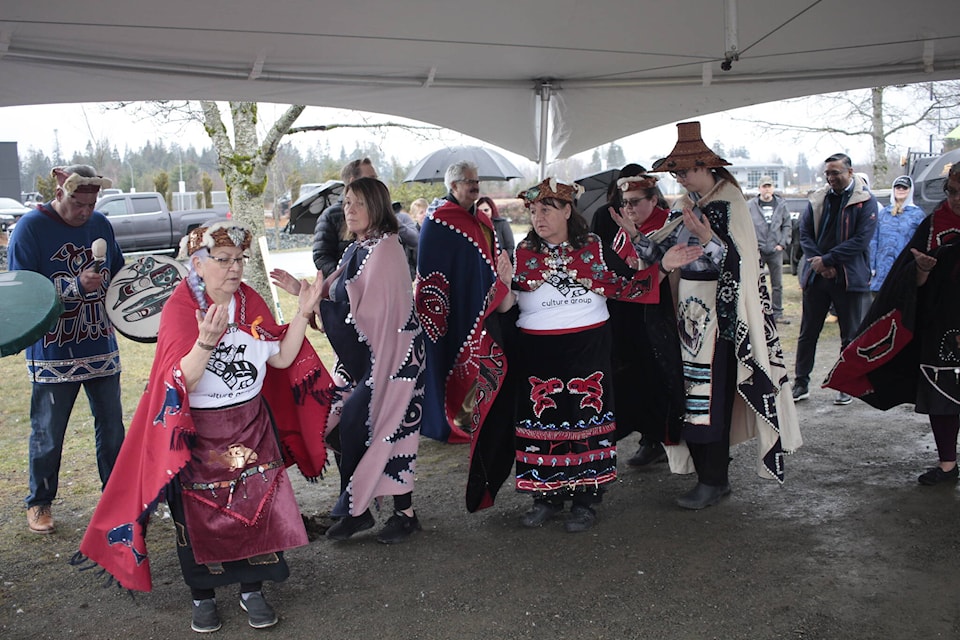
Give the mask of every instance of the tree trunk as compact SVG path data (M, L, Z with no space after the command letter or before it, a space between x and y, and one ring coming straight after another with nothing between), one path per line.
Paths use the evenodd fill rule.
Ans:
M884 87L876 87L871 89L871 137L873 145L873 184L886 184L888 179L887 173L889 169L887 155L885 126L883 116L883 97Z
M233 219L250 228L255 240L250 251L251 259L244 273L245 279L269 304L270 298L269 281L265 270L257 239L265 234L263 199L269 168L282 138L306 106L292 105L273 125L261 145L258 139L257 128L257 104L250 102L231 102L230 106L235 142L230 141L217 104L211 101L201 101L207 131L211 138L218 157L218 167L227 189Z

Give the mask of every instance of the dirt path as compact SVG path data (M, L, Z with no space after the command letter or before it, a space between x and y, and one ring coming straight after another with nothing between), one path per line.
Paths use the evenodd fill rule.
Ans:
M506 488L494 508L470 516L463 507L466 448L423 442L415 502L425 530L404 546L377 545L372 531L342 544L320 539L287 555L294 575L283 585L268 586L268 596L281 615L281 624L269 631L250 630L233 594L224 588L219 597L223 628L215 637L424 639L720 639L959 638L960 491L955 487L920 487L914 477L936 458L926 421L905 407L882 414L859 402L843 408L831 405L832 392L814 388L811 399L798 405L805 446L788 460L786 485L759 479L752 468L752 443L735 450L731 471L733 495L718 506L699 512L683 512L672 503L694 480L669 474L664 465L643 472L621 466L621 477L601 506L599 524L588 534L567 535L558 521L529 532L516 522L528 502ZM149 538L155 591L133 597L115 589L101 589L91 574L80 574L65 563L78 544L97 496L72 494L68 487L55 507L60 532L41 537L25 532L21 503L12 500L0 507L0 533L8 542L0 567L0 636L4 638L190 638L188 596L176 563L169 520L155 519ZM306 514L320 513L332 504L335 477L314 486L297 481L297 491ZM825 340L814 381L821 380L836 351L836 340ZM19 495L26 481L22 477L1 479L3 495ZM637 442L633 438L621 444L620 456L632 454Z

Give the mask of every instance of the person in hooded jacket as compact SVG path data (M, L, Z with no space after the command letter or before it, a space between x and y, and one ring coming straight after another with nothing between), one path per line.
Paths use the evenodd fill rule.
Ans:
M880 289L898 255L910 239L922 220L926 217L926 213L913 203L914 184L910 177L904 175L895 179L889 204L878 212L876 229L871 242L871 266L872 276L870 287L874 297Z

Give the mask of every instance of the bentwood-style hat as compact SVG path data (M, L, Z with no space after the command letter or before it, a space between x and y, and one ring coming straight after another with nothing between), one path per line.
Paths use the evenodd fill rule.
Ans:
M204 248L211 250L217 247L236 247L246 251L252 244L252 233L248 228L229 220L218 220L192 230L181 240L180 253L181 259L191 256L197 251Z
M664 172L686 170L697 168L714 168L731 165L729 162L720 157L707 147L702 140L699 121L678 123L678 140L674 148L669 155L654 162L652 168L653 172Z
M525 207L544 199L554 199L565 202L573 203L576 199L584 190L582 186L575 184L567 184L559 181L555 178L550 177L545 179L540 183L518 194L517 197L523 199Z

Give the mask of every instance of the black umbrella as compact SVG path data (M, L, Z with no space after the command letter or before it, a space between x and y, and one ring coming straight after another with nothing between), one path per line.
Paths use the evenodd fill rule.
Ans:
M584 188L584 192L577 198L577 210L590 222L597 209L607 202L608 187L619 178L620 169L614 168L576 179L575 182Z
M315 229L317 219L322 212L339 198L343 191L344 183L339 180L330 180L300 196L290 209L290 217L286 229L287 233L313 234Z
M478 166L478 178L482 181L505 181L515 178L522 177L522 173L508 160L498 152L480 146L462 146L458 147L441 149L430 154L417 163L405 177L404 182L423 182L428 183L443 182L445 173L449 166L459 161L470 161Z

